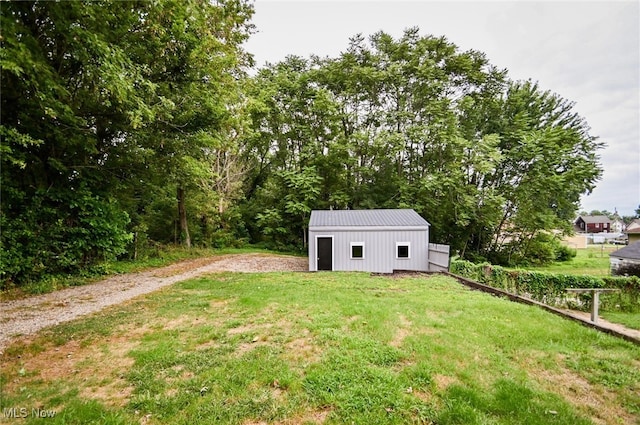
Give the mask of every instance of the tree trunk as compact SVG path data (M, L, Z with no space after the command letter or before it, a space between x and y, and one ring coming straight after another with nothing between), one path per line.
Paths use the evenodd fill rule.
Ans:
M178 186L177 190L178 212L179 216L180 238L181 243L188 248L191 248L191 242L189 233L188 226L186 211L186 204L185 206L186 199L184 187Z

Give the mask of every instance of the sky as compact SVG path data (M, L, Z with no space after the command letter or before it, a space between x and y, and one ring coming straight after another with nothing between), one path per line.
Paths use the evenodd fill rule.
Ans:
M582 198L581 210L616 210L621 216L634 214L640 203L640 2L636 0L575 1L439 1L417 0L410 1L332 0L254 0L255 12L252 21L257 29L245 46L248 52L253 54L257 67L284 60L287 55L335 57L347 49L349 39L359 33L367 37L381 30L399 39L406 28L419 27L421 35L444 36L463 51L474 49L485 53L490 63L502 69L507 68L509 79L538 81L540 89L552 91L575 103L574 110L586 120L591 128L590 134L606 145L599 153L604 173L593 193Z

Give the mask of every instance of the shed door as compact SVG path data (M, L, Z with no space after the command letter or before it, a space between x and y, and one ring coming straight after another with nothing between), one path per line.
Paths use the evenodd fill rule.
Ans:
M317 270L332 270L332 237L317 237Z

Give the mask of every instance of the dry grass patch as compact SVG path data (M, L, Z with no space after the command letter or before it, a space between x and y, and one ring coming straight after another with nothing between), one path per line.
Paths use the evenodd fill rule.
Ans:
M446 375L437 374L433 376L433 381L436 387L439 392L443 392L447 390L450 386L456 384L460 384L459 378Z
M255 333L268 330L273 328L274 324L270 323L248 323L248 324L231 328L227 330L227 335L239 335L244 334Z
M615 393L600 385L594 385L573 371L561 366L557 370L537 369L529 365L527 374L534 379L545 391L555 392L571 403L584 414L590 417L592 421L598 425L609 425L632 424L637 418L631 415L624 409L619 404Z
M316 409L303 412L293 417L278 421L273 422L249 420L242 422L242 425L310 425L308 424L319 425L324 424L328 417L331 413L333 409L327 408Z
M326 408L322 409L317 409L311 410L304 412L298 416L276 423L279 425L294 425L317 424L324 424L328 417L332 412L332 408Z
M390 343L391 347L399 348L402 344L407 336L412 335L412 321L408 320L406 316L402 314L399 314L399 322L400 326L397 330L393 338Z
M179 316L169 320L169 319L166 320L156 321L152 324L156 325L163 330L174 330L187 329L199 326L208 323L207 318L195 317L195 318L190 315L182 315L184 316Z
M320 361L322 353L322 349L315 344L308 330L304 329L301 336L290 341L285 344L285 349L282 357L287 361L291 363L302 367Z
M138 345L138 341L127 335L112 335L101 341L99 345L83 345L82 341L71 340L60 346L47 345L44 350L34 354L24 353L17 362L2 358L2 370L10 371L14 379L7 381L4 390L8 392L16 392L21 388L36 385L64 382L69 389L76 388L83 397L97 399L107 405L120 407L126 404L133 390L124 377L133 365L134 360L127 354Z

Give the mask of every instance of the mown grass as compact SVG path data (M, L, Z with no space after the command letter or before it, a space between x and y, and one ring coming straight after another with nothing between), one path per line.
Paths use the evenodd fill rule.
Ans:
M640 314L638 313L617 312L611 311L603 311L599 311L599 316L610 322L621 324L629 328L633 329L640 330Z
M611 245L601 245L592 247L577 249L577 255L573 259L563 262L555 262L551 264L543 266L532 266L527 269L539 271L544 271L554 273L559 273L579 275L606 276L610 276L610 265L609 254L614 251L621 248L621 246Z
M394 279L355 273L295 273L225 274L185 282L91 317L53 328L28 341L8 348L2 358L2 406L38 407L56 410L56 417L46 423L167 424L304 424L323 423L390 424L413 423L436 424L640 424L640 347L535 309L467 289L446 276Z

